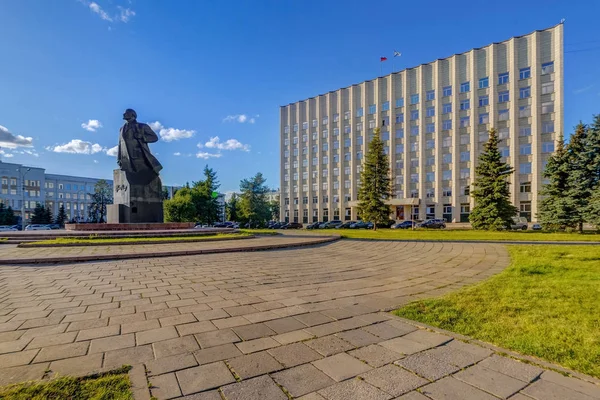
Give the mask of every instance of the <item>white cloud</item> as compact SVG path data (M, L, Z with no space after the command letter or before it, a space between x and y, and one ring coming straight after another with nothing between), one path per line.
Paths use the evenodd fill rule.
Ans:
M98 129L103 127L102 123L99 120L91 119L86 123L82 123L81 126L84 129L91 132L94 132Z
M258 114L254 117L249 117L248 115L244 114L238 114L236 115L229 115L223 119L223 122L230 122L247 123L254 124L259 116Z
M132 17L136 15L135 11L132 10L128 8L124 8L120 6L116 6L120 11L119 20L124 23L127 23L130 19Z
M176 152L172 154L175 156L179 156L182 154L180 152Z
M32 147L32 141L33 141L32 137L25 137L21 135L16 135L12 133L4 126L0 125L0 147L8 148L27 147Z
M596 85L594 84L592 84L575 90L572 92L575 94L580 94L585 92L591 89Z
M250 151L250 145L243 144L236 139L229 139L224 142L221 142L219 136L214 136L216 137L211 137L209 141L204 144L205 147L214 149L223 150L237 150ZM199 144L198 147L202 148L201 144Z
M196 155L197 158L205 159L214 158L220 158L222 154L218 153L199 152Z
M99 15L101 19L111 22L114 20L97 4L98 3L92 2L87 6L95 13Z
M107 150L100 145L100 144L83 141L79 139L74 139L69 142L61 145L50 146L46 147L46 150L58 153L83 154L94 154L105 151Z
M93 160L94 163L97 164L100 162L97 160Z
M106 154L110 156L117 156L118 150L118 146L115 146L106 150Z
M190 130L171 128L166 128L158 121L147 124L160 135L161 139L167 142L190 138L194 136L196 132L195 130Z
M3 154L3 157L7 158L11 158L15 156L14 155L9 153L5 154Z

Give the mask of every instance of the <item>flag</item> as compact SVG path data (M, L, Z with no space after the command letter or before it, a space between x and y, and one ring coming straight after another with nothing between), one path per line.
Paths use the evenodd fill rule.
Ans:
M380 57L380 61L382 62L387 61L387 57Z
M394 57L398 57L401 56L401 53L395 50L394 51Z

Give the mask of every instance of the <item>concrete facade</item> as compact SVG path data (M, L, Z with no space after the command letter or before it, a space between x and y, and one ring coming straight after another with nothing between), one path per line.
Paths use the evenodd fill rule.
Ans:
M389 201L391 219L445 218L449 222L466 221L474 203L469 193L474 179L478 157L492 127L496 129L501 140L500 148L507 162L514 167L515 173L510 177L511 199L523 215L534 222L544 166L563 130L563 24L478 48L281 107L280 112L281 148L281 221L308 222L357 219L357 196L362 159L375 128L379 126L390 160L393 198Z

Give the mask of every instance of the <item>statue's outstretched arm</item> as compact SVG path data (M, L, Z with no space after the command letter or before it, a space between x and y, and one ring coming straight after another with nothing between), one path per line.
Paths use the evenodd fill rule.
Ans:
M144 131L143 140L147 143L153 143L158 141L158 137L156 133L155 133L149 125L145 124L144 125Z

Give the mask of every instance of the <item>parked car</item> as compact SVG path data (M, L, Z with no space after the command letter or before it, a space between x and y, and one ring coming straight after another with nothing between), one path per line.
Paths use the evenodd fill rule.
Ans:
M48 227L49 225L50 229L55 230L61 229L60 225L56 224L49 224Z
M417 227L421 228L438 229L442 229L446 228L445 220L441 219L428 219L417 225Z
M276 222L272 224L266 227L269 229L280 229L288 223L285 222Z
M290 222L282 227L281 229L299 229L303 228L303 227L302 223L294 222Z
M526 218L524 217L513 217L512 219L513 223L510 225L510 229L515 230L527 230L528 228L528 223Z
M402 221L395 224L391 226L391 229L412 229L417 227L417 223L413 221L408 220L406 221Z
M343 222L339 220L333 220L324 223L319 226L320 229L332 229L338 227L338 226L343 224Z
M542 228L541 224L536 224L538 223L532 225L532 230L542 230Z
M350 226L351 225L356 223L358 221L346 221L340 225L335 228L340 229L348 229Z
M14 227L15 226L11 226L3 225L4 226L0 226L0 231L17 231L19 230Z
M30 224L25 227L25 230L29 231L40 230L51 230L51 229L48 225L38 224Z
M321 224L321 222L314 222L306 226L306 229L319 229L319 227Z
M237 223L229 221L225 222L219 222L214 224L213 227L218 228L239 228L239 226Z
M395 222L394 220L387 220L387 221L382 223L378 223L377 226L379 228L389 228L396 223Z
M374 226L373 223L369 222L361 221L359 221L349 226L350 229L373 229Z

